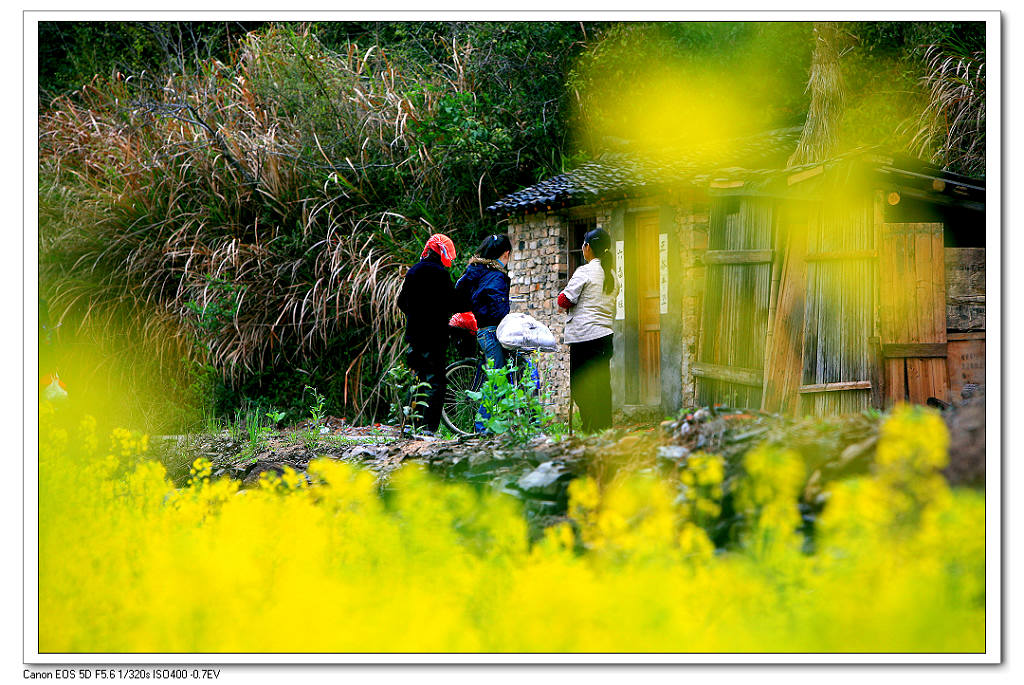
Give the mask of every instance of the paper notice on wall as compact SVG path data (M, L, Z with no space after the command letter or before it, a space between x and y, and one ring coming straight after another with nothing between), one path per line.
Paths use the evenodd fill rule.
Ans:
M660 314L668 314L668 234L662 232L659 236L659 274L660 296Z
M616 309L615 318L620 320L625 318L624 292L625 292L624 277L624 241L615 241L615 275L619 288L616 298Z

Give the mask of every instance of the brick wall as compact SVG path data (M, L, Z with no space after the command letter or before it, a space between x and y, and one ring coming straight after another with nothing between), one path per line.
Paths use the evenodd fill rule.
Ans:
M682 376L681 402L683 407L696 406L696 379L691 370L692 364L697 361L700 328L702 324L702 307L705 278L705 270L701 258L707 247L710 212L706 203L687 200L676 207L675 220L681 253L680 258L681 272L679 279L682 289L682 356L679 370Z
M568 350L562 343L563 317L555 299L566 282L559 276L567 271L564 229L561 219L555 214L539 213L515 220L509 225L509 233L512 243L512 260L509 266L511 281L511 295L513 299L525 298L524 302L512 302L511 310L527 313L550 328L559 344L557 352L541 352L537 354L543 386L552 393L553 411L561 418L565 418L568 398Z
M562 216L554 213L537 213L526 217L513 219L508 227L513 249L510 267L512 299L526 297L526 302L512 302L512 311L525 312L550 328L559 344L556 352L538 354L541 373L545 388L551 392L555 413L563 420L566 416L569 393L569 354L563 340L564 314L557 306L557 295L566 285L570 276L567 251L568 223ZM608 206L589 207L582 216L595 216L597 227L608 229L611 211Z

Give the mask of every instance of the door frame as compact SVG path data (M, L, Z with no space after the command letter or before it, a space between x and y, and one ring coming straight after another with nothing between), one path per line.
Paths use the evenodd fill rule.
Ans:
M663 415L675 414L681 408L682 390L682 285L679 280L682 259L679 240L675 226L675 207L666 202L654 203L650 201L634 206L621 205L613 211L610 233L613 241L623 240L623 299L625 306L624 319L614 321L615 343L612 366L613 378L613 403L627 412L656 412ZM654 213L657 217L658 233L667 236L667 312L660 312L660 401L653 405L639 403L639 313L637 309L637 216Z

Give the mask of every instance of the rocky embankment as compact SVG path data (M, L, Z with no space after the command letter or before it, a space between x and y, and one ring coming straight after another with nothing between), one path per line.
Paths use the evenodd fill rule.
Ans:
M232 477L245 488L255 487L264 471L282 472L288 466L301 474L313 459L327 457L357 464L378 474L382 480L404 463L420 463L443 478L493 488L522 500L528 517L542 526L565 518L568 483L585 472L604 480L623 468L672 476L697 450L722 455L726 461L726 480L735 477L741 467L743 453L764 441L797 450L803 457L809 475L802 500L811 508L825 482L870 471L881 418L869 413L844 417L790 419L778 416L719 407L704 407L661 423L619 428L588 436L539 436L526 442L515 442L503 436L475 436L446 440L422 436L398 436L392 426L348 427L342 420L330 419L326 432L310 440L302 424L270 437L261 449L251 454L225 434L184 438L163 442L164 453L180 455L170 474L181 485L187 477L187 464L194 458L206 456L214 465L213 477ZM943 412L951 432L950 465L943 472L952 485L977 487L985 485L984 393L980 393Z

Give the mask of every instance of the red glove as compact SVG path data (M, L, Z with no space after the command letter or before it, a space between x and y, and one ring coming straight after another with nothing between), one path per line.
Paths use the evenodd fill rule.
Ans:
M560 293L557 299L557 303L560 308L567 310L572 307L576 303L571 302L568 298L564 293Z
M478 329L478 325L474 315L472 312L456 313L451 318L448 325L452 327L462 328L470 331L476 333Z

